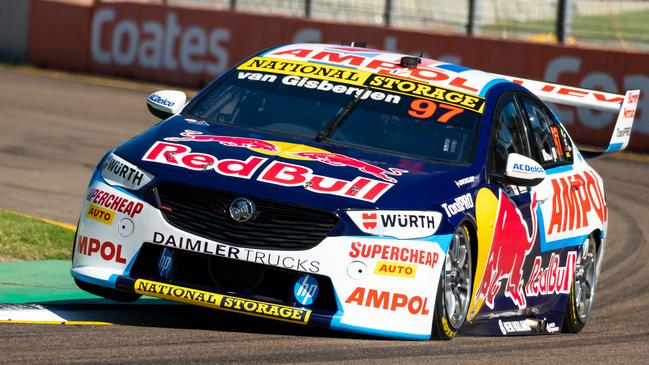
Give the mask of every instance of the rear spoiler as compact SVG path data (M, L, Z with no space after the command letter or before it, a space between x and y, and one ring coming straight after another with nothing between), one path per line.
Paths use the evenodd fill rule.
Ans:
M498 75L508 80L523 86L545 102L619 113L618 115L611 139L606 149L602 151L580 151L585 158L597 157L605 154L624 150L628 144L641 90L627 90L625 95L621 95L599 91L572 87L544 82Z

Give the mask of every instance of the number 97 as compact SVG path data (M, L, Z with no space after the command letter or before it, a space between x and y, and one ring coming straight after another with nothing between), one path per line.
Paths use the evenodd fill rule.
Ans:
M450 105L440 103L438 104L432 101L421 99L414 99L410 105L408 113L410 116L421 119L427 119L433 116L439 108L440 109L447 110L435 119L441 123L445 123L455 116L463 112L462 108Z

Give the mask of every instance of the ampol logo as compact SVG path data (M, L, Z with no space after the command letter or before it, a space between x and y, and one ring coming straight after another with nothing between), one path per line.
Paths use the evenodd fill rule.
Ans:
M294 286L294 296L297 302L303 305L307 306L312 304L316 299L319 293L319 286L316 279L310 275L304 275L299 278L296 282Z

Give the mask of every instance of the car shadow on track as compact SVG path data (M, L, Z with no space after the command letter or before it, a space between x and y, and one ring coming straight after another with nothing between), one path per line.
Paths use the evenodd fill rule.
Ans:
M253 317L180 303L169 302L164 300L144 298L129 304L117 302L101 298L93 299L53 301L37 303L45 309L70 322L91 323L105 322L118 325L186 329L194 329L246 333L317 337L353 338L360 339L379 339L375 337L338 332L334 332L328 329L308 327L289 323L279 322L263 318Z

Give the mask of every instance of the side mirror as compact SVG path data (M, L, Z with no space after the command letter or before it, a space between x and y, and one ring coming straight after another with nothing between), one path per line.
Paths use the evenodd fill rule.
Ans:
M173 90L160 90L162 91L157 91L149 95L146 102L147 107L151 114L161 119L165 119L177 113L182 109L186 102L187 98L184 92Z
M546 178L546 173L543 167L542 167L535 161L525 156L511 152L508 156L504 176L497 176L498 179L506 183L521 186L535 186L542 182Z

